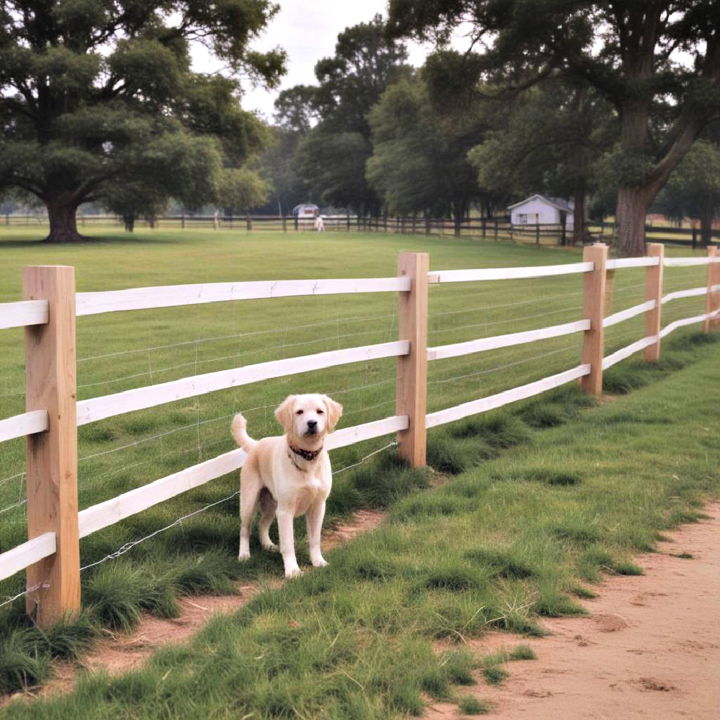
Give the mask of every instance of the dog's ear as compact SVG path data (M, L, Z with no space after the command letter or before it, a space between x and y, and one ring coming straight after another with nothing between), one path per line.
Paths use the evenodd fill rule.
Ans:
M297 395L290 395L275 409L275 416L277 420L286 432L291 432L293 428L293 405Z
M323 395L323 400L326 406L328 418L328 424L327 426L328 432L332 432L336 425L342 415L343 410L343 406L339 403L333 400L326 395Z

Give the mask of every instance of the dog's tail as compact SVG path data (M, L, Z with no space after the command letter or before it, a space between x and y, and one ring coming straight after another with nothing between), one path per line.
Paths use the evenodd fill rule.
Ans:
M247 433L247 422L245 418L242 414L236 414L232 422L231 431L236 442L244 451L249 452L251 448L255 445L257 441L251 438Z

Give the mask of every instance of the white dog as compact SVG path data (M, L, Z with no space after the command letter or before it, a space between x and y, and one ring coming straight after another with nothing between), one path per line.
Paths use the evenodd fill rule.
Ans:
M286 578L301 574L295 554L293 524L293 519L305 513L311 563L315 567L327 565L320 550L321 531L326 501L331 489L332 478L329 454L323 447L326 434L332 432L342 413L342 406L325 395L318 394L290 395L275 411L275 416L286 432L283 436L267 437L257 441L249 437L246 430L246 419L239 413L232 422L232 433L238 445L248 453L240 474L240 516L241 520L239 560L250 558L249 539L251 523L259 505L261 509L259 532L261 544L266 550L277 550L277 546L270 540L269 531L273 518L277 516L280 546Z
M323 216L318 214L315 218L314 223L315 230L319 232L325 232L324 220Z

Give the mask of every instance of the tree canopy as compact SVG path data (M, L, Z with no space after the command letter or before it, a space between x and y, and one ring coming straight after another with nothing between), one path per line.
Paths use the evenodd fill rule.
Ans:
M720 207L720 146L708 139L700 139L693 146L672 174L666 186L658 198L658 207L669 217L679 219L686 217L700 220L702 242L707 244L711 241L713 220Z
M720 2L716 0L681 2L674 0L607 0L601 3L584 0L437 0L390 0L390 31L393 37L408 36L447 40L461 22L471 29L472 50L468 53L466 71L456 80L475 89L490 83L506 90L518 91L559 74L587 82L612 105L620 121L620 138L614 150L616 166L623 168L617 199L618 247L623 254L641 254L644 249L644 222L646 209L704 127L720 110Z
M574 199L574 242L583 242L586 198L596 185L595 163L612 145L617 137L617 119L602 97L591 87L583 82L571 82L559 77L539 87L533 87L521 96L506 113L500 127L490 132L484 142L471 150L470 157L477 170L480 187L512 201L535 192Z
M122 185L148 184L195 205L214 199L221 166L237 166L266 143L267 133L260 120L240 108L241 87L237 78L193 72L190 51L193 43L202 43L237 76L241 72L252 80L274 85L284 68L284 53L278 49L264 54L252 51L251 44L278 9L268 0L221 0L212 3L196 0L150 2L131 0L16 0L0 3L0 188L18 188L39 198L48 208L51 242L78 239L75 218L76 207L87 201L112 202L112 192Z

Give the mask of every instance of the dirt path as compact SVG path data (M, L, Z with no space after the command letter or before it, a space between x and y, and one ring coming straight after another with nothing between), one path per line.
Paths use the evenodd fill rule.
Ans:
M711 720L720 719L720 502L704 510L712 518L672 532L672 542L660 543L660 553L640 556L637 561L645 571L645 576L609 578L599 589L600 597L584 603L590 617L552 619L543 623L553 635L528 642L539 658L534 661L509 663L510 676L502 687L490 687L481 682L470 691L495 705L491 715L503 719L562 720L571 719L631 720L637 718ZM496 635L473 643L472 649L482 655L503 645L510 648L519 643L506 636ZM460 717L456 707L437 703L426 716L435 719ZM672 556L681 553L692 553L692 560Z
M141 666L157 648L182 642L198 631L216 614L233 612L249 602L259 590L258 584L238 584L236 595L184 597L179 600L179 617L165 620L145 613L136 629L130 633L107 633L106 637L98 641L82 660L80 667L92 671L104 670L114 675ZM324 533L323 548L327 550L350 541L357 536L378 526L386 516L385 512L361 510L354 513L352 519ZM5 703L20 695L46 696L71 691L75 685L79 669L78 664L63 662L56 664L54 677L41 687L5 698ZM281 585L282 579L278 576L277 585ZM4 704L0 697L0 708Z

